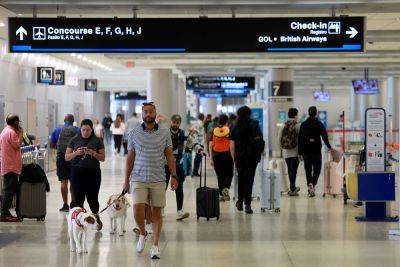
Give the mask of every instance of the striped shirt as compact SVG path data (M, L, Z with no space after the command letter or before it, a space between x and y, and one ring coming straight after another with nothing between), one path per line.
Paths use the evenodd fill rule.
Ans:
M144 124L138 124L128 135L128 151L135 151L135 160L133 169L131 173L130 180L131 182L154 183L165 181L165 169L164 167L166 163L165 149L172 146L171 136L169 130L162 126L157 124L156 125L153 131L146 131Z

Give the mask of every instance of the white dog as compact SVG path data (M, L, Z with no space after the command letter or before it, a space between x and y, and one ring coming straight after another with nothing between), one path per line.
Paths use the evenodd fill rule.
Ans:
M86 240L87 230L91 228L91 229L95 229L97 226L97 221L94 215L87 213L85 209L79 207L75 207L69 211L69 214L67 215L68 229L70 248L71 252L83 253L87 253Z
M107 211L110 217L110 223L111 227L110 234L115 234L117 231L117 224L119 225L118 234L119 236L123 236L126 231L125 230L125 222L126 220L128 207L130 207L130 205L125 196L120 196L116 194L109 197Z

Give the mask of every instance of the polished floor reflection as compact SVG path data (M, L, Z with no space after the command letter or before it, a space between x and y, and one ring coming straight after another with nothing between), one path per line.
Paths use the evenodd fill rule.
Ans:
M0 266L169 266L173 267L188 266L194 267L201 266L320 266L400 266L400 241L389 240L388 230L398 227L395 223L356 223L354 217L363 213L362 208L356 208L351 205L345 206L340 198L334 199L330 197L323 199L319 193L316 199L308 199L305 194L304 176L300 173L301 196L296 198L283 197L281 214L261 213L257 202L253 203L255 214L248 215L235 211L233 202L221 203L221 218L219 222L201 220L197 222L195 216L195 189L199 184L198 178L188 179L185 185L185 210L191 212L191 216L188 220L181 222L176 221L174 193L169 191L164 228L161 246L161 261L151 261L149 257L150 241L143 255L135 254L135 244L136 238L132 230L134 226L132 211L130 209L127 224L128 233L123 237L109 235L109 223L106 213L102 217L105 225L101 233L90 232L88 240L88 255L78 255L69 252L67 240L67 226L64 213L57 212L61 202L59 192L59 185L54 172L49 175L52 187L48 197L48 212L45 223L28 220L18 224L0 224ZM101 208L105 206L108 195L120 192L124 174L124 157L112 155L102 166ZM210 185L216 185L213 169L208 169Z

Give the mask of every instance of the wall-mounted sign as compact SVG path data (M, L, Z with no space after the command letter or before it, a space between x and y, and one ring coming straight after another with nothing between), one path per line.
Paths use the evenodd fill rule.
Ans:
M145 96L141 95L137 92L116 92L114 95L115 100L145 100L148 98Z
M318 118L320 122L324 125L325 129L329 128L328 127L328 122L327 111L318 111Z
M225 76L205 76L199 77L191 76L186 79L186 86L188 90L218 90L216 89L225 90L253 90L255 87L255 77L247 77Z
M252 113L251 116L252 119L258 121L261 132L263 132L264 128L263 119L264 121L264 110L261 108L251 108Z
M225 52L358 52L364 51L364 29L365 21L364 17L283 17L279 18L154 18L133 19L101 18L9 18L9 42L10 52L63 53L75 52L88 53L184 53Z
M97 79L85 79L85 91L91 91L96 92L97 90L97 81L98 83Z
M274 82L269 82L268 91L269 92L268 96L271 97L282 97L293 96L293 82L287 81L272 81Z
M53 83L54 75L54 68L50 67L37 67L37 83L42 83L51 84Z
M371 172L377 171L381 172L385 171L386 147L386 113L384 109L380 108L370 108L366 110L365 115L366 129L365 133L366 151L366 171Z
M53 85L65 85L65 71L63 70L55 70L55 74L54 81Z

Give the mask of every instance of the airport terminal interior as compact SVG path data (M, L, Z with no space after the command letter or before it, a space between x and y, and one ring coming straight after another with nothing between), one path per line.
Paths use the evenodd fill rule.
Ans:
M243 0L217 1L206 0L52 1L0 0L0 108L1 202L3 206L10 186L7 170L15 168L7 138L16 132L10 122L17 115L24 134L15 150L22 160L23 169L10 210L18 222L6 222L2 213L0 225L0 266L247 266L400 266L399 182L400 70L400 1L359 0L355 1L306 0L302 1ZM147 233L144 251L137 252L142 235L138 235L133 208L139 194L127 194L126 231L123 236L112 233L109 209L119 201L109 202L109 196L123 194L127 167L134 150L136 159L131 178L135 179L136 164L144 164L142 155L157 143L149 137L153 131L176 134L171 126L179 118L185 138L175 137L182 145L174 154L183 165L183 207L178 213L176 195L168 186L165 206L162 211L163 225L157 254L152 246L155 233ZM72 129L67 114L72 114L79 138L88 125L86 119L93 121L96 135L104 146L105 160L100 162L101 182L98 198L103 226L100 231L79 223L80 213L69 223L68 205L62 212L63 201L61 192L59 151L64 128ZM251 195L251 212L238 210L241 188L246 182L243 175L254 166L255 171ZM75 231L87 231L87 253L71 252L69 227ZM31 181L27 166L41 167L51 187L47 193L36 188L38 181ZM250 119L258 126L239 139L243 113L237 111L246 105L251 112ZM149 131L146 110L156 106L158 128ZM216 164L218 155L223 154L232 160L231 151L235 157L250 163ZM306 171L311 158L315 169L321 169L318 181L312 182ZM230 167L232 183L221 187L217 173L229 172ZM289 180L295 176L289 159L298 161L296 189ZM252 151L261 136L265 142L262 151ZM297 124L291 124L293 107L297 110ZM238 157L240 142L247 144L243 155ZM99 150L83 156L98 159L101 144ZM154 153L162 153L165 163L170 157L158 147ZM321 153L311 149L315 143L322 143ZM256 165L250 160L257 152L261 158ZM137 144L141 133L149 139ZM86 201L84 207L90 215L92 207ZM190 147L191 134L195 135L196 144ZM318 129L306 125L317 120ZM227 115L227 127L223 127L223 114ZM217 142L228 149L217 151ZM201 191L206 176L208 189ZM95 187L88 172L86 179ZM71 141L67 150L75 148ZM222 137L222 128L228 132Z

